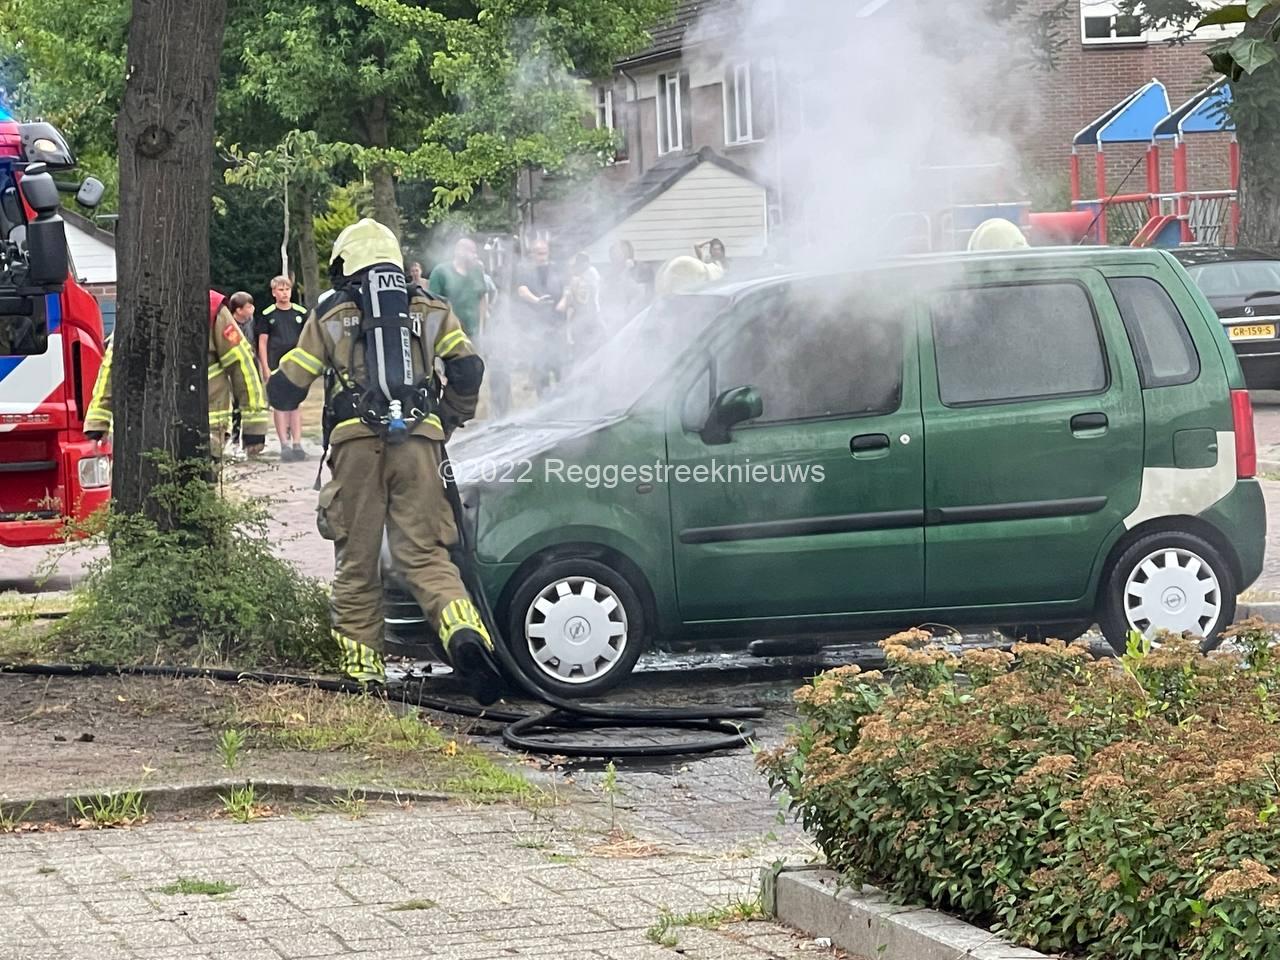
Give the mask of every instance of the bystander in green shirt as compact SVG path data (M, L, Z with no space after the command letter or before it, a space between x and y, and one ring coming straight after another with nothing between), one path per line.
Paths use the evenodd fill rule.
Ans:
M452 261L438 264L431 272L428 281L429 291L448 300L462 327L469 338L474 338L479 332L481 303L487 292L483 267L474 264L466 273L459 273Z

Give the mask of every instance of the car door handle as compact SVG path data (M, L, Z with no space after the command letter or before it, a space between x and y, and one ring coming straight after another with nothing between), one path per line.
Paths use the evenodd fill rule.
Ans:
M1105 431L1109 424L1108 415L1098 412L1074 415L1070 421L1070 427L1073 433L1092 433L1100 431Z
M874 459L888 455L890 447L890 437L885 434L865 434L852 437L850 443L850 449L853 456L858 459Z

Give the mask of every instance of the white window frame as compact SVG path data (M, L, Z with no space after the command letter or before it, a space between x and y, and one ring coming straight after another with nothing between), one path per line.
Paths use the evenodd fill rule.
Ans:
M663 156L683 150L683 111L681 73L676 71L657 74L657 139L658 155Z
M614 115L614 104L613 91L611 87L601 85L596 87L595 102L596 120L597 128L615 130Z
M1090 47L1095 46L1146 44L1170 40L1183 34L1192 24L1182 27L1175 26L1146 31L1135 36L1086 37L1085 32L1085 18L1109 16L1113 18L1120 14L1118 1L1114 0L1080 0L1080 36L1082 45ZM1234 35L1229 28L1215 28L1211 27L1193 32L1191 41L1216 41ZM1211 9L1221 5L1225 0L1204 0L1204 7Z
M753 112L751 74L751 64L747 61L730 62L726 67L723 85L724 111L724 134L726 146L742 145L756 142L753 126Z

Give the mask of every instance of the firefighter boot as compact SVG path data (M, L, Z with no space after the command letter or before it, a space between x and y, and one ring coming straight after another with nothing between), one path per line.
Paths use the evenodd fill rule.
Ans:
M346 637L335 630L332 634L341 652L341 667L346 676L362 684L385 684L386 680L385 668L380 654L368 646Z
M469 627L462 627L453 634L447 648L449 658L463 685L472 698L483 706L491 705L505 695L505 683L491 651L492 647L488 637Z

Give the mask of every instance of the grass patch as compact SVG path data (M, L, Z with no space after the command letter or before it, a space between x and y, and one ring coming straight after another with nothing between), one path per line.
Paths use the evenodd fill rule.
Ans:
M251 784L247 784L243 787L232 788L228 794L220 795L224 813L231 819L240 823L247 823L259 818L270 814L270 808L260 802L256 796L255 787Z
M653 943L670 948L677 947L679 940L679 932L681 928L695 927L703 929L716 929L726 924L756 920L763 918L763 906L758 897L750 900L734 899L724 906L698 911L676 914L666 908L662 909L657 920L645 932L646 939Z
M233 728L224 730L217 741L218 752L224 766L229 770L233 770L238 762L240 752L245 745L246 737L244 732Z
M411 899L389 907L387 909L394 912L427 910L435 908L437 904L435 901L427 899Z
M335 797L331 800L331 805L352 819L357 820L363 818L367 813L367 802L364 794L358 795L350 788L345 796Z
M314 688L281 687L246 687L237 692L229 720L236 725L251 728L256 736L276 746L307 751L358 750L365 754L380 755L420 752L444 752L449 742L440 729L423 721L415 713L398 714L384 700L371 695L355 696L334 695Z
M100 828L128 826L141 821L147 816L141 791L122 791L124 792L100 794L86 798L75 798L73 802L79 817L79 825Z
M57 873L57 868L47 865L43 865L38 867L36 872L41 875L51 875Z
M547 854L548 862L559 864L567 864L575 862L581 859L581 855L554 852Z
M190 878L181 878L160 888L156 888L157 892L167 895L192 895L219 896L231 893L238 889L238 885L229 883L225 881L207 881Z
M375 696L338 696L312 688L247 686L237 690L231 709L223 719L234 727L246 729L257 739L281 748L309 751L358 751L362 756L394 763L400 771L388 781L389 785L453 794L475 803L540 803L546 796L519 773L497 763L486 751L457 739L412 712L400 713L387 701ZM404 771L405 761L421 761L421 772L412 774Z
M22 811L15 813L11 812L0 806L0 833L8 833L17 831L23 825L26 816L34 806L34 802L27 805Z

